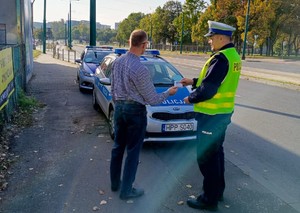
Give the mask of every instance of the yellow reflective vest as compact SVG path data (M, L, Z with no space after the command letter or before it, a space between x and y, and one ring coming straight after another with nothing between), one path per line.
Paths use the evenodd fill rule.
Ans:
M223 53L227 59L229 63L229 67L228 72L223 81L218 89L216 94L212 98L205 101L194 104L194 111L202 113L211 115L232 113L234 109L234 104L235 96L239 80L241 69L241 59L239 55L234 47L229 48L219 51L219 52ZM196 85L196 87L199 87L205 77L210 63L217 53L216 53L206 62L199 75Z

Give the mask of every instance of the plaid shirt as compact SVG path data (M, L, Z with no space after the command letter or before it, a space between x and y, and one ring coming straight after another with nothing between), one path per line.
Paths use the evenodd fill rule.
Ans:
M128 52L117 59L113 62L112 73L112 85L111 89L112 95L114 101L119 100L129 100L138 102L144 105L156 105L164 101L169 95L168 91L163 92L158 94L156 91L151 78L149 70L140 62L140 58L132 53Z

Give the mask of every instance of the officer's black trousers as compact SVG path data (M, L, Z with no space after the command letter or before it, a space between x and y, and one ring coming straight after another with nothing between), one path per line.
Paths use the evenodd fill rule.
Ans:
M199 168L203 176L203 190L204 192L201 196L205 198L206 201L212 204L216 204L220 196L222 196L225 188L225 181L224 174L225 170L224 165L224 155L223 144L225 137L225 133L228 125L230 124L231 120L232 113L228 114L208 115L200 113L197 113L196 118L198 122L197 147L197 160Z

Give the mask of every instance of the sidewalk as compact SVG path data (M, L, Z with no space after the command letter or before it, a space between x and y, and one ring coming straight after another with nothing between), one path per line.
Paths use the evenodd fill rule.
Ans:
M40 101L44 102L46 106L34 115L36 121L33 126L23 129L14 139L14 146L12 151L19 156L13 166L8 189L0 194L0 212L13 213L54 213L67 213L76 212L83 213L94 212L117 213L185 213L208 212L189 208L185 202L189 195L197 195L200 189L200 175L195 160L195 147L188 144L178 149L173 153L165 147L157 147L155 151L148 147L142 149L139 169L137 178L146 191L145 196L128 203L119 200L117 193L110 192L109 174L108 176L110 153L112 142L109 137L106 120L92 109L91 99L90 95L79 93L78 86L74 81L76 77L76 65L53 58L51 54L42 54L34 63L33 78L30 83L29 92ZM282 200L243 171L231 161L230 153L226 153L226 178L227 184L223 202L219 204L219 212L242 213L295 213L300 212L300 207L296 210ZM158 152L167 152L163 159L158 159Z
M292 89L300 90L300 74L282 72L280 71L272 71L264 69L253 69L249 67L244 67L242 68L242 72L241 77L244 79L248 79L265 83L284 87Z

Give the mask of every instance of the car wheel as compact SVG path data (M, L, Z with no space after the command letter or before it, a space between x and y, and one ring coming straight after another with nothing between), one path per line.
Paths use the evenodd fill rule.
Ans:
M95 90L93 90L93 95L92 102L93 100L92 104L93 102L93 107L96 111L100 111L100 107L97 101L96 97Z
M112 109L109 114L109 132L111 139L114 139L114 130L115 132L114 123L114 110Z

